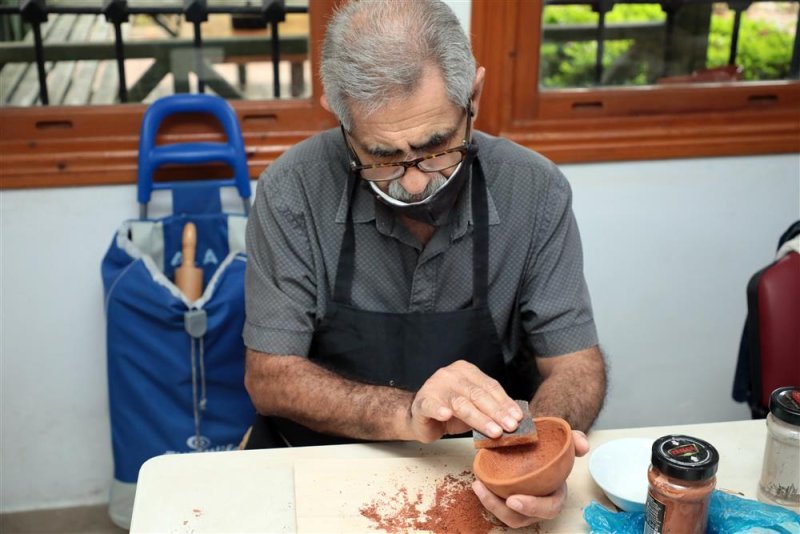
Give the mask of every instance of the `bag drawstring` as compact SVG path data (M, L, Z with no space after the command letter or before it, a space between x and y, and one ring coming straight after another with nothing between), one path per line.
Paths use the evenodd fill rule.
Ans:
M204 338L200 338L198 341L199 347L199 365L200 369L201 391L201 395L199 405L200 411L205 411L207 403L206 390L206 381L204 361Z
M204 444L201 435L201 426L202 412L206 410L207 404L204 353L204 338L207 328L207 316L205 311L201 309L187 311L184 315L184 325L187 332L190 336L190 350L192 382L192 399L195 434L195 449L199 452L203 452Z

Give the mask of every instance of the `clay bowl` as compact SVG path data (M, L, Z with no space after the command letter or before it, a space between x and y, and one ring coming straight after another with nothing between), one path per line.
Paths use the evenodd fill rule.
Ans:
M473 472L493 493L503 498L516 494L539 496L549 495L560 487L571 471L575 456L571 429L568 423L562 419L553 417L533 418L537 428L538 440L536 444L505 447L479 449L473 461Z

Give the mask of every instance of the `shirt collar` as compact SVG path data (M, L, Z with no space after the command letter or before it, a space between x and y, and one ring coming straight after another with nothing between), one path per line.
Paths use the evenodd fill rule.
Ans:
M472 189L474 182L471 176L467 186L459 197L454 208L455 217L451 227L451 241L455 241L467 233L468 227L474 224L471 199ZM487 185L487 193L488 221L489 227L500 223L499 215L491 193Z
M357 180L355 187L357 188L355 195L352 213L354 223L362 223L369 222L375 219L375 204L376 200L373 193L369 191L361 180ZM336 222L342 224L346 222L347 212L349 202L347 186L347 181L345 181L345 186L341 194L339 206L336 216Z

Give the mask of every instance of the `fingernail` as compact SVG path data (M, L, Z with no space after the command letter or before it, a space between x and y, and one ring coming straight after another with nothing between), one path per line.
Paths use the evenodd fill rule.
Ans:
M485 493L484 489L480 485L474 484L473 484L472 488L475 494L480 498L484 497Z
M492 421L491 423L487 424L487 434L491 436L496 435L500 435L503 431L501 427Z
M521 512L523 508L523 504L519 500L515 499L512 498L507 501L507 506L512 509L518 512Z
M512 431L518 426L518 421L517 421L511 417L506 417L504 418L503 419L503 423L507 430Z
M523 412L519 406L515 405L511 410L514 417L516 417L518 421L519 420L524 416Z

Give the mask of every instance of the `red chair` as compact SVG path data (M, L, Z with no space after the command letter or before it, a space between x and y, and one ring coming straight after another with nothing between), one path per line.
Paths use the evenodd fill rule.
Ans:
M779 387L800 385L800 254L791 252L753 275L747 286L748 310L748 326L750 334L750 374L752 391L750 405L754 418L765 417L768 412L769 398L772 391Z

